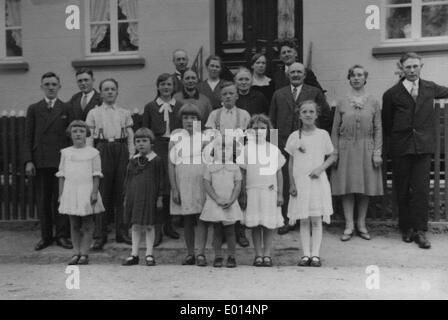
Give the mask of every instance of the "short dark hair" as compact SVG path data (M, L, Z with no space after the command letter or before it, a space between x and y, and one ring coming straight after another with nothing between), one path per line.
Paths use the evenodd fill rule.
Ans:
M180 109L178 112L178 119L181 120L184 115L191 115L196 116L199 121L203 120L202 119L202 117L201 113L196 105L192 103L185 103Z
M99 85L99 89L101 92L102 88L102 85L106 82L113 82L115 85L118 91L119 86L117 80L116 80L113 78L107 78L103 80L102 80Z
M194 72L198 78L198 74L194 69L190 68L186 68L182 75L182 79L183 79L185 74L188 72Z
M354 69L359 68L359 69L363 69L365 78L366 79L368 78L368 74L369 74L367 70L361 65L357 64L354 64L348 71L347 78L349 81L351 76L352 77L354 73Z
M90 137L91 133L90 127L87 124L87 123L81 120L75 120L71 122L67 128L66 131L67 136L71 138L71 132L72 128L77 127L85 128L86 130L86 137Z
M77 76L81 74L85 74L83 73L89 74L93 79L93 71L91 69L87 68L81 68L76 71L75 76Z
M158 76L156 81L157 93L157 97L161 96L160 95L158 88L159 84L169 79L172 79L173 83L173 91L171 95L172 97L174 94L174 80L172 75L167 73L163 73Z
M153 131L146 127L141 127L135 132L134 137L134 143L137 138L149 138L152 145L155 141L155 136L153 132Z
M286 46L291 48L297 51L295 52L299 52L298 51L297 45L294 39L287 39L280 41L277 48L280 53L282 47Z
M44 79L49 78L55 77L58 81L59 83L60 81L60 79L58 75L57 75L53 72L47 72L43 74L41 78L41 83Z
M417 59L421 60L423 58L416 53L414 52L409 52L404 54L403 54L400 59L400 63L403 64L406 60L411 59Z
M234 86L236 87L235 83L230 81L223 81L219 87L221 91L225 88L227 87Z
M210 55L205 61L205 66L207 66L208 68L208 66L212 60L216 60L219 61L221 68L223 65L222 58L217 55Z

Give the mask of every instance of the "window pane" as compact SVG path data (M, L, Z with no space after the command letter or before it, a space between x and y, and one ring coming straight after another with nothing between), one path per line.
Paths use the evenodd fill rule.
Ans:
M403 8L389 8L387 14L387 38L390 39L411 38L411 31L412 27L411 22L411 7L405 7Z
M295 23L294 19L295 13L294 4L294 0L278 0L278 39L294 38L295 34Z
M21 30L6 30L6 46L7 56L10 57L20 57L22 56L21 35Z
M136 20L137 18L138 4L137 0L118 0L118 20Z
M108 24L101 24L97 25L91 25L91 53L106 52L110 52L111 50L110 39L110 25Z
M139 47L138 46L138 24L135 22L129 23L125 22L123 23L119 23L118 33L119 45L119 51L137 51Z
M411 4L412 0L388 0L388 4L392 5L395 4Z
M21 15L20 4L20 0L7 0L5 3L5 23L6 27L10 27L21 26Z
M422 37L448 36L448 5L427 5L422 7Z
M239 41L243 40L243 7L242 0L227 0L227 41Z
M110 19L110 9L109 0L91 0L90 3L90 22L94 22L109 21Z

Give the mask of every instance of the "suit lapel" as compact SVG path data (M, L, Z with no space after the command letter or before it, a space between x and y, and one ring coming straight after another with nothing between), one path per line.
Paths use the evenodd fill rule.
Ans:
M418 94L415 104L415 114L420 111L420 110L423 105L422 101L424 101L424 94L427 92L426 87L426 83L420 79L419 81L419 85Z
M98 92L94 91L94 94L91 99L82 112L83 118L86 118L88 112L97 106L101 104L100 102L101 100L100 96ZM80 102L79 104L79 105L81 109Z
M53 110L49 113L50 115L47 119L47 121L43 130L43 132L47 131L50 126L55 122L57 118L59 118L62 112L64 111L64 107L62 103L59 99L57 99L53 107Z
M309 95L308 93L309 91L309 87L304 84L303 83L301 91L298 96L297 103L298 105L302 102L308 99Z
M295 106L294 96L293 98L292 92L290 86L286 86L288 87L284 87L284 96L288 106L293 113Z

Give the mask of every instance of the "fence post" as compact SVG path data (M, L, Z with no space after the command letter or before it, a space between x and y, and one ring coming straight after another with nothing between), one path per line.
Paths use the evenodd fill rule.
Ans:
M434 168L434 213L435 221L440 221L440 154L441 150L440 145L441 132L440 123L440 102L434 100L435 114L435 131L436 135L435 140Z
M25 178L26 180L25 173L25 167L23 163L23 150L25 127L25 121L24 112L20 111L18 115L17 121L18 135L18 161L19 171L18 169L19 175L19 191L20 213L20 219L26 220L27 216L27 204L26 199ZM29 204L32 205L34 204Z
M9 120L10 122L9 139L10 143L11 165L10 164L11 170L11 185L12 219L14 220L18 220L18 189L17 187L18 183L17 171L17 138L16 124L17 120L15 111L11 111Z
M2 138L1 145L2 145L3 161L3 198L4 210L3 215L3 219L8 220L10 219L10 208L9 201L10 203L9 194L9 159L8 154L9 156L8 147L8 116L6 110L2 115L2 135L1 133Z
M444 126L443 124L444 130L444 195L445 201L444 205L445 209L445 219L448 220L448 188L447 184L448 180L448 173L447 175L448 166L447 161L448 163L448 99L447 99L440 102L440 106L443 108L444 114Z

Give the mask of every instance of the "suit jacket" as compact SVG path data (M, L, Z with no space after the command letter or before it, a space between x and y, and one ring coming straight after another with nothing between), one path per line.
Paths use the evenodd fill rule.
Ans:
M182 80L178 79L178 75L177 73L173 73L172 76L174 83L174 93L181 92L183 89L183 84Z
M295 108L299 106L301 102L308 100L314 100L321 108L317 123L317 126L330 132L331 128L330 108L321 89L304 84L300 93L296 101L294 101L290 85L275 91L271 102L270 111L270 117L274 128L278 129L278 146L283 149L290 134L298 129L298 117L294 112Z
M434 99L448 98L448 87L439 86L433 82L420 79L418 96L415 102L410 94L403 85L401 81L385 92L383 96L382 118L384 137L388 140L389 152L392 157L403 156L407 154L417 154L434 153L435 149L435 129L434 122L440 120L435 118Z
M203 94L209 98L213 109L217 109L221 107L221 102L220 91L221 91L220 87L224 81L224 80L221 79L213 91L211 89L206 80L202 81L203 82L198 83L197 87L200 93Z
M69 123L69 106L58 99L56 101L51 111L48 110L46 101L44 99L29 106L27 112L25 123L25 139L23 148L24 163L31 162L38 168L58 168L60 159L60 150L69 145L69 139L66 133L66 129Z
M88 112L92 109L102 104L102 99L99 93L94 89L94 94L89 102L83 111L81 107L82 92L79 92L72 96L68 103L69 105L70 118L70 122L74 120L81 120L85 121L87 117Z
M273 76L273 80L275 84L275 89L277 90L286 86L290 84L290 80L289 79L286 75L284 66L283 66L277 70L274 74ZM315 75L311 69L307 68L306 69L306 76L304 80L304 84L305 84L318 88L324 92L325 92L317 80L316 76Z

